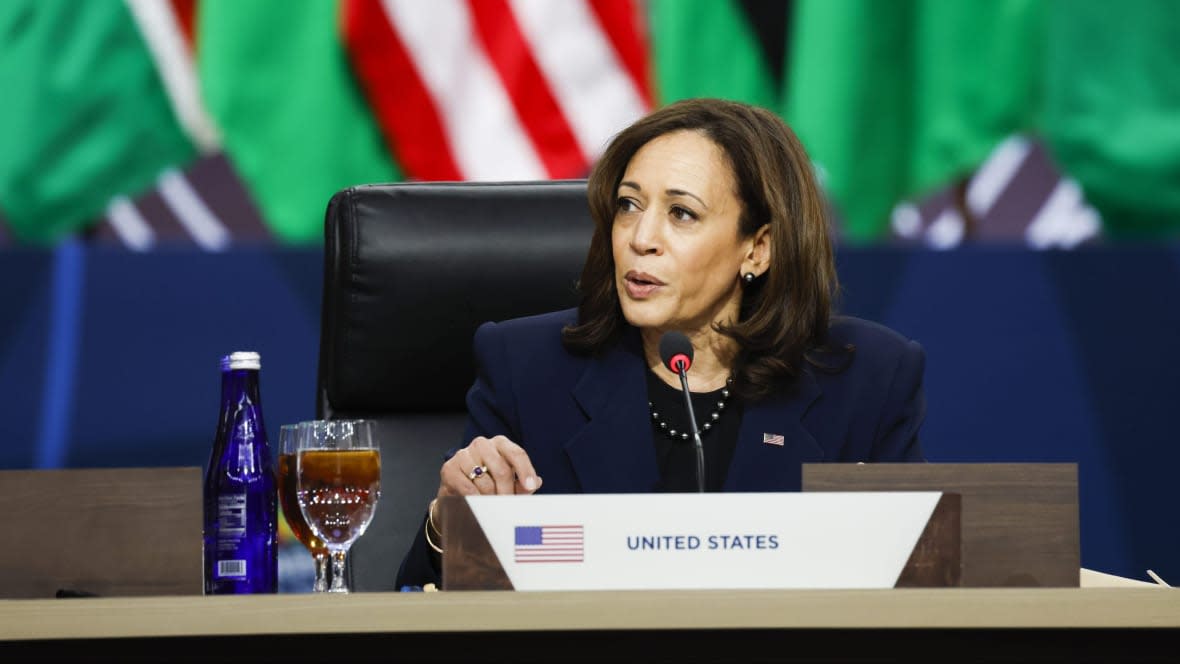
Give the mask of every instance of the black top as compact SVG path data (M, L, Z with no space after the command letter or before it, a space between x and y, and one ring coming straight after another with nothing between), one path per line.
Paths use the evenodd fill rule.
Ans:
M681 390L668 385L652 372L647 372L648 399L661 420L667 423L669 429L690 432L687 440L672 440L653 423L652 433L661 480L654 489L658 492L693 492L697 491L696 470L696 457ZM713 392L691 393L693 408L701 435L705 464L705 483L707 491L718 492L722 489L738 438L742 414L740 400L730 397L714 422L709 415L717 410L718 401L722 401L722 389ZM712 427L706 432L703 425L712 421Z

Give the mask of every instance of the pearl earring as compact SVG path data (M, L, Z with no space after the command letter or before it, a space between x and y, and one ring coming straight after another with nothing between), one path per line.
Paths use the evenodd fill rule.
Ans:
M756 276L753 272L748 272L743 275L744 281L748 284L752 283Z

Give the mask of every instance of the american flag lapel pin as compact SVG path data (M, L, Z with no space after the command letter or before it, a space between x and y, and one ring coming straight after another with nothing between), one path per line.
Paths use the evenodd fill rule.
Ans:
M765 444L779 446L784 446L785 442L784 436L782 434L764 433L762 441Z

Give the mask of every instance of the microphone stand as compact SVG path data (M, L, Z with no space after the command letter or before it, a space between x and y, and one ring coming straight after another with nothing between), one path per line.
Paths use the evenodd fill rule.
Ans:
M683 362L677 362L677 372L680 378L687 412L689 419L696 457L697 479L697 490L701 493L705 493L705 468L703 446L697 424L691 400L686 371Z

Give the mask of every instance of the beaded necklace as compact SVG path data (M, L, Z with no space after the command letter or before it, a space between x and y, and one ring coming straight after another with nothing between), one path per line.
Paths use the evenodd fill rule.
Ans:
M710 431L718 421L725 410L728 401L730 397L733 378L729 377L726 382L726 387L720 391L721 398L717 401L714 409L708 414L703 423L698 425L698 429L703 438ZM654 429L662 433L670 439L687 441L690 435L689 431L682 431L671 427L656 410L654 403L649 401L649 408Z

